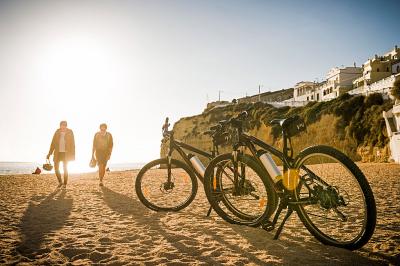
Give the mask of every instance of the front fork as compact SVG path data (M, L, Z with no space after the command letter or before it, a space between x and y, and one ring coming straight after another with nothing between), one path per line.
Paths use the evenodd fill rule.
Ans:
M233 159L234 177L234 189L233 194L236 195L237 195L239 190L238 173L238 151L236 150L232 152Z
M173 149L169 148L167 158L167 183L170 183L171 181L171 168L172 154L172 150Z
M241 191L244 185L245 179L245 165L244 165L238 161L239 150L236 150L232 152L233 159L234 177L234 190L233 194L236 195L241 195ZM240 177L239 174L239 165L240 167Z

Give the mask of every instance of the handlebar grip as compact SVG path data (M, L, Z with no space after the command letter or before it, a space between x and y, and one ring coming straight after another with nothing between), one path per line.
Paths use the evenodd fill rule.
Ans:
M240 113L238 117L243 118L247 117L248 116L248 112L246 111L242 111L244 112Z

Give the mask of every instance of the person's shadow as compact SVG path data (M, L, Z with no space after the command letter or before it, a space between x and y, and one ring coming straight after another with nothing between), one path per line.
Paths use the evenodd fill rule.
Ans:
M23 215L19 226L22 234L21 242L17 249L21 255L25 256L33 260L38 255L49 252L49 249L43 248L41 246L46 239L46 237L63 227L65 222L71 213L73 198L66 198L66 190L56 190L44 198L39 204L35 204L39 196L32 197L28 207Z

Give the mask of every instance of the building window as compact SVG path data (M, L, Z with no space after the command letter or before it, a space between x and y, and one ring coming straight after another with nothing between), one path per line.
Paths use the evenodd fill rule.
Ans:
M386 72L389 72L389 67L387 67Z
M307 101L309 101L309 97L307 95Z
M313 94L311 97L311 100L313 100Z
M317 95L317 101L319 101L319 92Z
M377 68L377 72L380 72L380 70L381 69Z
M399 73L400 71L400 66L398 64L396 68L396 73Z

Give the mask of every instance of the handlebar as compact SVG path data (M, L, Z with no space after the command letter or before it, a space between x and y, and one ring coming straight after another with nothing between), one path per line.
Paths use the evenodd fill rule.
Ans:
M228 120L228 123L235 127L242 127L242 125L244 121L248 116L248 112L246 111L245 111L241 113L235 117L232 118Z

